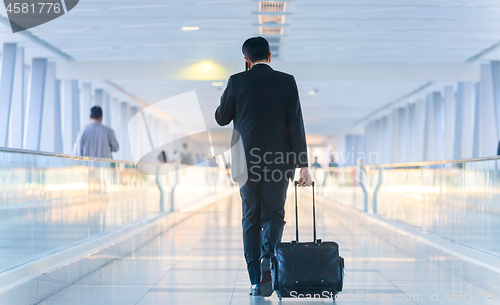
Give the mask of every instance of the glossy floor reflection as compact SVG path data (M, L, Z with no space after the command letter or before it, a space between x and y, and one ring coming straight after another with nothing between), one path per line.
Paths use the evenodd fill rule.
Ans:
M248 296L249 282L244 261L241 234L241 210L239 196L235 195L231 198L197 211L188 219L129 256L111 263L46 300L41 304L93 304L119 305L182 304L218 305L225 304L280 304L275 295L267 299ZM499 304L499 300L488 299L488 294L477 292L487 290L484 285L480 286L474 279L483 276L474 270L455 272L462 265L453 258L439 253L431 248L409 243L406 248L394 241L395 236L377 236L369 225L335 212L334 206L319 206L317 208L318 222L318 237L327 240L335 240L340 244L341 252L346 262L346 274L343 292L339 295L338 304ZM311 209L304 198L300 207L300 233L303 241L311 239ZM293 201L287 203L287 223L283 240L288 241L294 237ZM296 304L333 303L332 299L320 299L310 300L284 299L282 304ZM488 281L500 281L500 275L490 274ZM293 199L293 195L289 193L289 199Z

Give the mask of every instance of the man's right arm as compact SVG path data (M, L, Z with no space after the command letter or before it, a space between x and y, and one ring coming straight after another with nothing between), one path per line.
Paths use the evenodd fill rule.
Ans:
M233 87L232 77L230 77L228 81L227 86L221 98L221 102L215 113L215 118L217 122L220 126L224 126L229 124L234 118L235 112L235 93Z
M288 103L288 123L289 133L291 138L292 150L296 157L296 167L308 167L307 146L304 126L300 103L297 86L294 78L292 76L291 80L292 82L292 86Z
M111 152L117 152L119 149L119 144L116 138L115 132L110 128L108 135L109 136L109 140L110 148Z
M310 186L312 183L312 179L308 167L307 146L304 126L299 97L298 90L295 80L292 75L291 79L292 85L288 107L288 125L292 146L292 151L296 157L296 167L301 168L300 173L300 177L298 181L299 186Z

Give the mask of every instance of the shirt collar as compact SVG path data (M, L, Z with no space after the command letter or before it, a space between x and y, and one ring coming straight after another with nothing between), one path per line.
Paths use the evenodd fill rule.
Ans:
M270 64L266 62L257 62L259 63L255 63L254 66L256 65L263 64L270 66Z

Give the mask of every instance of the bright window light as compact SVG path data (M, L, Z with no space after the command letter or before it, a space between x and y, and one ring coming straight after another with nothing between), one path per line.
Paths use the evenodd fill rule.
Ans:
M195 31L199 30L199 27L182 27L181 29L184 31Z

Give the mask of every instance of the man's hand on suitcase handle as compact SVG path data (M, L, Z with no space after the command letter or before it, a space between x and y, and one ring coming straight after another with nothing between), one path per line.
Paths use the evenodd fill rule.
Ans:
M302 167L300 170L300 177L298 181L298 186L304 187L307 186L311 186L312 184L312 180L310 172L308 167Z

